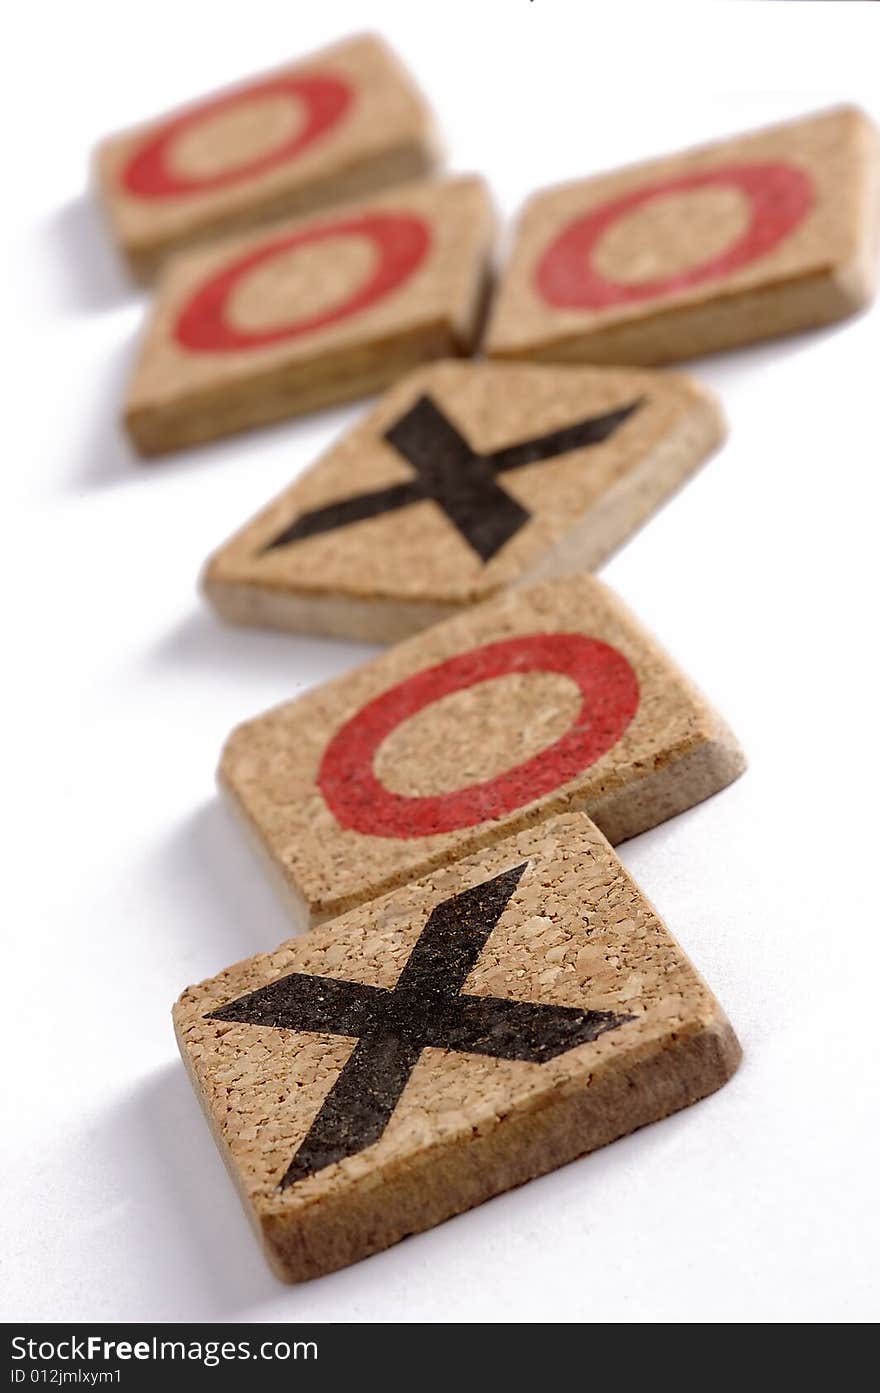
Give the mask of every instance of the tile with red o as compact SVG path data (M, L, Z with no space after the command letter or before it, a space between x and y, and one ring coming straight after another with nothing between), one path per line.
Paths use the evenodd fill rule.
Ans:
M613 843L634 835L697 803L732 781L744 768L742 753L722 721L623 605L594 577L580 575L512 593L399 644L377 660L237 728L226 743L219 772L222 785L299 908L312 921L327 919L559 812L585 810Z
M488 328L486 346L489 357L649 365L673 361L829 322L857 311L873 297L876 274L878 136L868 118L855 108L839 108L713 145L538 193L526 206Z
M468 353L473 348L483 303L495 219L486 187L478 177L410 184L368 200L177 256L162 279L127 398L124 421L135 445L143 454L158 454L377 391L425 359Z
M160 118L140 128L108 139L97 152L97 173L103 200L120 248L140 277L150 277L169 253L185 245L271 219L305 212L427 174L436 159L432 117L412 80L380 38L361 35Z

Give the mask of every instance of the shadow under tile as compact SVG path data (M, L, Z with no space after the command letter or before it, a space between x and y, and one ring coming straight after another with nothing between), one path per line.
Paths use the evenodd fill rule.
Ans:
M74 447L64 487L68 491L77 493L143 479L144 469L126 437L122 423L123 404L137 349L139 335L133 335L113 355L103 370L96 378L90 400L83 404L82 415L84 424L81 438Z
M116 1221L120 1229L120 1260L136 1262L136 1273L119 1274L126 1304L137 1298L146 1319L182 1321L213 1320L237 1315L255 1302L284 1292L264 1261L181 1063L175 1061L141 1082L91 1129L92 1142L100 1147L111 1200L124 1195L125 1205ZM120 1318L136 1318L134 1311L125 1311Z
M386 651L377 645L346 640L291 634L228 624L215 616L206 603L203 609L193 610L156 645L147 656L147 665L178 668L196 666L225 675L245 671L258 677L278 679L280 686L279 700L291 699L315 683L329 680Z
M70 313L105 311L115 309L144 293L132 278L114 248L110 231L102 216L96 192L85 191L52 214L46 223L45 235L57 269L56 281L61 309Z

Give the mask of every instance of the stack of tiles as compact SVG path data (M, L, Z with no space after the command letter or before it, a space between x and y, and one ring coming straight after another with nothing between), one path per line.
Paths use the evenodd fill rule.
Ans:
M308 932L184 992L173 1011L179 1048L274 1270L289 1281L331 1272L708 1095L736 1070L740 1047L719 1005L610 848L719 792L742 772L745 758L722 720L626 608L592 575L721 445L725 423L711 393L655 366L832 322L865 307L874 292L880 215L880 142L864 114L846 107L536 194L527 205L494 296L489 293L495 222L488 190L478 176L437 178L432 117L412 81L380 40L363 36L105 144L97 161L102 193L120 248L139 277L162 273L124 416L140 453L154 456L387 388L381 400L311 468L213 554L203 574L205 596L228 621L394 644L383 656L237 728L222 753L220 784ZM447 361L476 352L486 318L485 362Z
M597 580L581 574L501 597L394 647L387 655L236 730L223 753L220 780L273 873L312 926L307 934L186 991L174 1009L180 1048L204 1108L275 1271L289 1281L336 1269L687 1105L720 1087L736 1069L740 1046L718 1005L605 841L633 836L714 793L740 774L744 757L724 724L620 603Z

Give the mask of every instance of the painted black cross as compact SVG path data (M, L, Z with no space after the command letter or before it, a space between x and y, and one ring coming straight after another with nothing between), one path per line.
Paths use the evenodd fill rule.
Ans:
M500 485L497 477L505 472L555 458L559 455L605 441L638 409L642 400L487 454L476 454L431 398L423 395L386 433L384 437L416 471L414 479L350 497L304 513L262 549L266 552L429 499L437 504L485 564L530 520L530 513Z
M542 1064L634 1018L605 1010L588 1010L461 993L461 988L519 882L527 862L436 905L392 990L323 976L292 973L209 1014L210 1019L355 1037L358 1041L280 1183L282 1189L379 1141L423 1050L430 1047Z

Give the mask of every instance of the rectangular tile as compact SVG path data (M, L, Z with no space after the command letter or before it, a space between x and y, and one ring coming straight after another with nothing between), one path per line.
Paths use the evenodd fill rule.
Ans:
M613 843L634 835L705 799L737 777L745 765L742 753L722 721L622 604L594 577L579 575L511 593L419 634L358 669L238 727L225 744L219 780L268 863L303 913L313 920L331 917L531 824L567 810L585 809Z
M170 253L193 244L272 220L308 212L428 174L436 161L437 147L432 118L413 81L381 39L365 34L336 44L301 61L266 74L131 131L108 139L97 152L96 167L101 194L117 241L136 275L150 279Z
M486 339L487 356L500 359L652 365L675 361L839 320L865 306L875 294L880 213L880 145L875 127L858 109L842 108L535 194L526 206L494 304Z
M644 371L444 362L415 370L390 389L373 411L343 436L318 462L214 554L204 573L204 593L221 614L233 622L391 643L513 588L535 580L598 567L697 469L723 438L724 422L713 396L685 376Z
M125 406L125 423L135 447L145 455L158 454L378 391L424 360L470 352L482 312L494 221L486 186L475 176L406 185L373 199L309 219L300 219L175 258L161 281Z
M703 1098L729 1079L741 1055L736 1038L718 1003L597 830L584 815L569 814L534 827L184 992L173 1012L181 1051L214 1133L269 1259L278 1276L295 1282L340 1268Z

